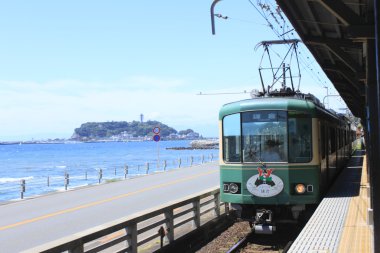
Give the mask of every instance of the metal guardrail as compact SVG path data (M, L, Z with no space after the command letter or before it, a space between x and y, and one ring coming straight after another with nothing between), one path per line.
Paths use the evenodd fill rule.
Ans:
M109 252L129 252L134 253L138 252L138 247L150 245L157 245L160 241L161 247L169 244L173 242L185 233L184 231L190 232L211 220L224 214L228 214L229 210L228 205L220 202L220 192L218 187L216 187L179 200L174 201L162 206L119 219L84 231L70 236L65 237L25 251L23 253L50 252L55 252L86 253L98 252L104 250L109 250Z
M206 163L213 162L218 159L211 152L208 156L202 155L198 156L182 157L172 160L163 160L159 163L154 161L131 165L126 164L123 166L110 166L113 168L104 169L100 168L97 170L93 169L84 171L80 174L72 169L70 174L66 171L63 175L45 176L39 176L38 179L32 177L30 178L20 178L19 181L0 183L0 189L12 195L12 197L0 199L0 202L16 199L18 195L20 199L59 190L66 190L81 186L98 184L106 182L111 182L148 174L186 167L190 167Z

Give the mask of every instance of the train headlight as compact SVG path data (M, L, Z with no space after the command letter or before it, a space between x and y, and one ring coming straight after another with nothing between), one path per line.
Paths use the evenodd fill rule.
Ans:
M241 183L235 182L223 182L223 192L225 193L236 194L240 194L241 192Z
M295 192L298 194L304 194L306 192L306 188L304 184L296 184L295 188Z
M239 189L238 185L234 183L230 183L229 186L229 192L233 194L237 193L239 190Z

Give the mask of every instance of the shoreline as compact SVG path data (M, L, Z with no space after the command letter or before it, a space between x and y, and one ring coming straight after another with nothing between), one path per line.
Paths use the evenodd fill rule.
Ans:
M172 147L170 148L165 148L168 150L200 150L205 149L203 150L214 149L219 149L219 147Z
M199 139L191 141L190 145L192 146L188 147L173 147L167 148L165 149L174 150L186 150L207 149L219 149L219 139L213 138L209 138L211 139Z
M68 144L89 143L104 143L125 142L141 142L154 141L151 139L145 139L143 140L92 140L86 141L66 140L59 140L45 141L41 140L31 141L0 141L0 145L20 145L41 144ZM177 141L182 140L201 141L205 141L214 140L214 138L208 138L206 139L162 139L159 141ZM198 149L196 148L188 148L191 149Z

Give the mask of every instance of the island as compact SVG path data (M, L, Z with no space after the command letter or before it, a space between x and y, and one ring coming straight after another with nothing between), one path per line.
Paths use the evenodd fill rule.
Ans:
M178 131L172 127L158 121L134 121L130 122L122 121L113 121L109 122L90 122L84 123L79 127L74 129L74 132L70 138L66 139L61 138L38 140L33 139L28 141L0 141L0 145L5 145L40 144L57 144L66 143L89 142L118 142L141 141L152 141L154 136L153 129L158 127L160 131L160 140L191 140L196 141L191 143L191 147L178 147L172 149L206 149L217 148L217 140L207 141L203 136L191 129L182 130Z
M154 134L153 129L157 126L160 130L160 134L161 140L202 139L202 136L191 129L188 129L179 131L165 124L158 121L145 121L147 122L135 121L130 122L122 121L112 121L110 122L88 122L83 124L78 128L75 129L73 134L70 139L72 141L79 141L83 142L96 141L96 142L103 141L139 141L152 140Z

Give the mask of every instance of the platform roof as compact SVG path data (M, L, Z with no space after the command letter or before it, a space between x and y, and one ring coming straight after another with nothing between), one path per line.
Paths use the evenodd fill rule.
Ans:
M371 68L368 68L366 61L366 55L369 51L366 47L368 39L374 39L373 1L349 0L276 0L279 5L305 44L311 52L348 106L351 111L356 117L365 118L365 102L366 100L365 87L369 75L373 75Z

